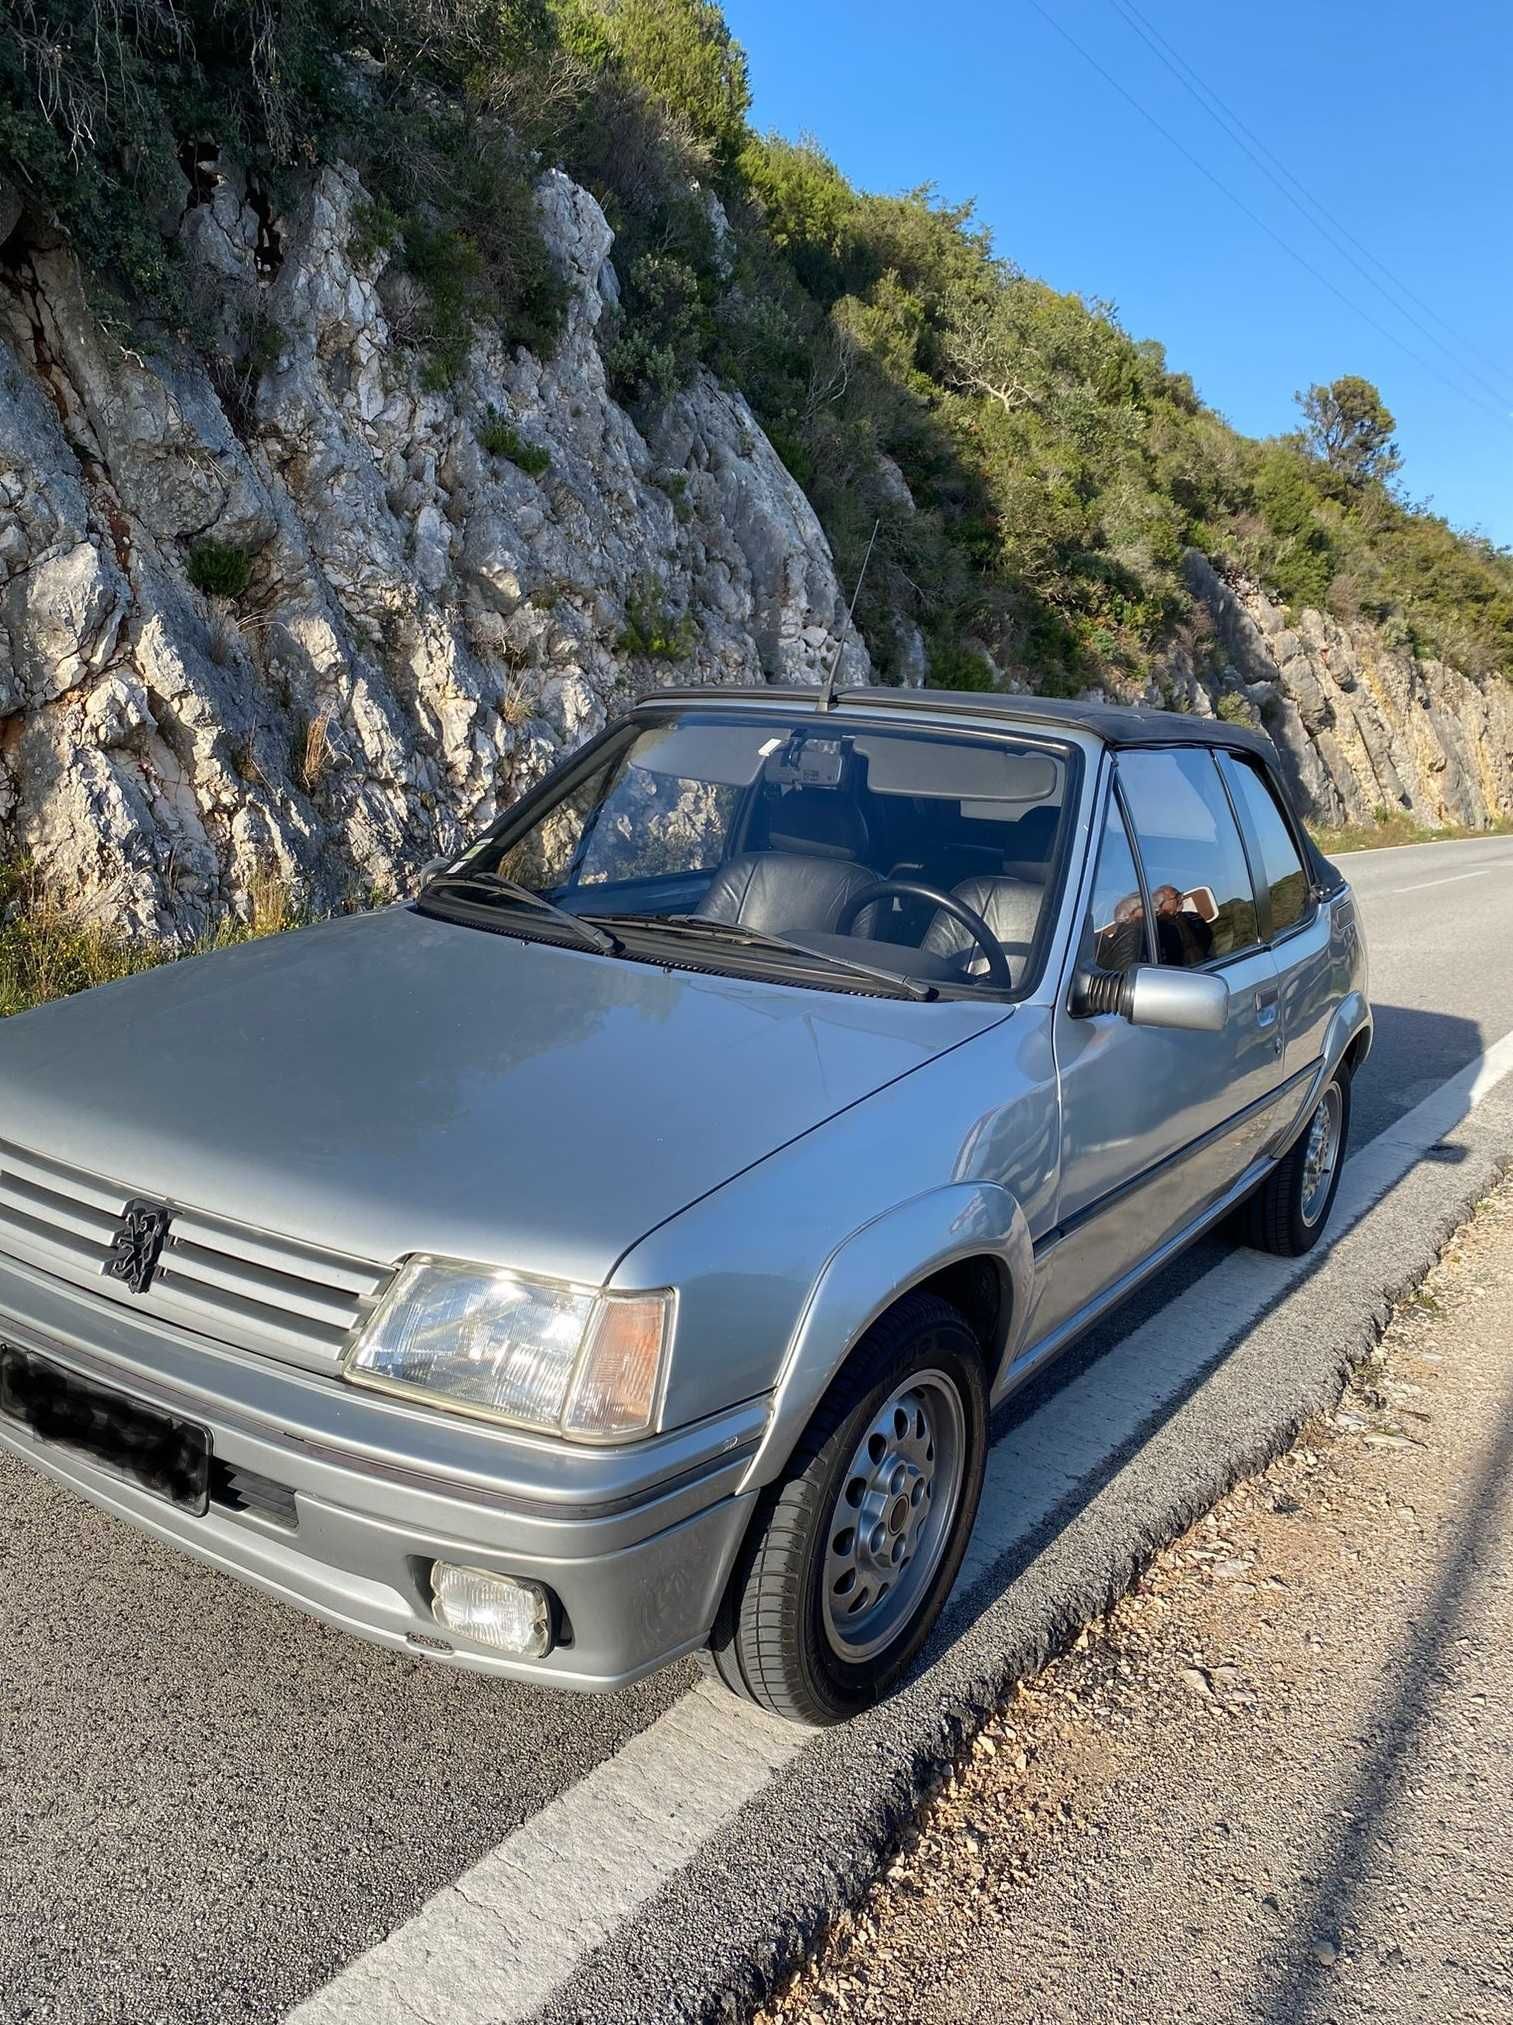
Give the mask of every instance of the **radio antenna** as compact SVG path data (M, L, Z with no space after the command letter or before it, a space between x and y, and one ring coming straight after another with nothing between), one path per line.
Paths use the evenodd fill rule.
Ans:
M835 707L835 688L840 660L848 634L852 627L857 603L880 526L880 517L875 520L844 623L837 641L830 665L821 689L818 707L823 714Z

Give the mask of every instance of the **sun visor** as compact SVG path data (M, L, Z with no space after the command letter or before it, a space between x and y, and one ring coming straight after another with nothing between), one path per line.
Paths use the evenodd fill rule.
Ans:
M634 752L633 766L656 775L742 788L751 786L769 750L750 723L725 724L688 722L650 726L639 735Z
M970 811L992 815L1005 804L1021 808L1053 799L1059 793L1062 763L1050 754L967 743L861 734L854 737L853 749L868 760L868 787L875 793L945 799L985 806Z

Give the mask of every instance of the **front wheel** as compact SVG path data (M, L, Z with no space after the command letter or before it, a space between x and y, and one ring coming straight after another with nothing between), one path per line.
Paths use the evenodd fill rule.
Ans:
M1300 1256L1314 1248L1327 1222L1341 1178L1351 1113L1351 1086L1348 1072L1341 1069L1329 1080L1302 1134L1245 1206L1245 1235L1252 1246L1283 1256Z
M986 1448L986 1385L980 1346L959 1312L936 1296L914 1293L877 1322L832 1385L781 1478L765 1492L725 1596L710 1645L714 1668L730 1689L789 1719L818 1726L843 1721L881 1699L895 1686L922 1647L957 1574L980 1499Z

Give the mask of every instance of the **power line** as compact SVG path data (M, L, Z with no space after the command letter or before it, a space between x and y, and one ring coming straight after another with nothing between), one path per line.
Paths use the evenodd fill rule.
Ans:
M1507 420L1502 410L1453 382L1431 361L1426 359L1350 297L1262 217L1172 133L1057 20L1039 0L1027 2L1081 58L1193 167L1261 231L1281 247L1300 267L1356 315L1457 396L1477 406L1500 422Z
M1492 383L1480 369L1482 364L1498 375L1504 370L1488 358L1348 230L1186 60L1130 0L1108 0L1111 5L1166 66L1203 110L1252 160L1312 227L1324 235L1367 283L1432 344L1445 353L1457 371L1482 387L1505 412L1513 403L1508 388ZM1404 303L1415 305L1449 334L1466 357L1457 357L1455 351ZM1386 277L1385 286L1362 261L1370 263Z

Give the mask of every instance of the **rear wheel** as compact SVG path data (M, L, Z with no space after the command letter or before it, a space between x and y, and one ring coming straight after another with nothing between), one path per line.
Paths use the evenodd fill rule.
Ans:
M1352 1092L1348 1072L1340 1068L1326 1086L1305 1129L1291 1149L1245 1206L1245 1237L1253 1246L1282 1256L1306 1254L1317 1243L1329 1218L1340 1180L1349 1128Z
M910 1294L876 1324L834 1382L779 1481L765 1492L731 1580L711 1641L713 1667L732 1690L789 1719L819 1726L845 1720L888 1694L916 1657L955 1579L980 1499L986 1444L986 1385L979 1343L957 1310L934 1295Z

